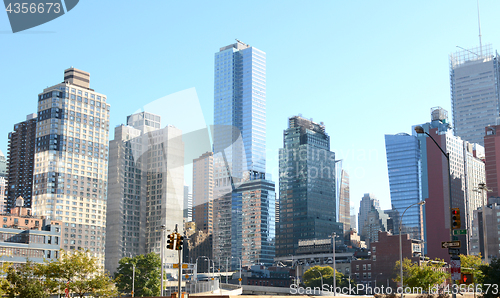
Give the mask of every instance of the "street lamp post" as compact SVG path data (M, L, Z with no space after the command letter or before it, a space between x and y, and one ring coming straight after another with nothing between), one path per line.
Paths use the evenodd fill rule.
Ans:
M197 274L197 263L199 258L206 258L208 261L208 276L210 273L210 258L209 258L205 256L198 256L196 259L195 264L196 272ZM195 282L197 282L197 276L195 279Z
M242 261L240 257L236 257L232 256L230 257L231 259L233 258L237 258L239 261L240 268L239 271L239 284L241 287L241 281L242 277L241 279L242 273ZM229 257L228 256L226 259L226 263L229 258Z
M409 208L415 205L423 205L425 204L425 200L413 204L407 207L402 214L400 218L399 227L399 236L400 256L400 273L401 287L402 291L401 293L401 297L403 297L404 290L403 277L403 266L402 247L402 235L401 237L402 231L402 220L405 213Z
M333 287L334 291L333 295L336 296L336 233L335 231L332 235L333 245L332 246L333 256L332 264L333 272Z
M163 297L164 291L164 236L166 227L165 225L161 225L161 245L160 249L161 267L161 294Z
M311 269L318 272L320 274L321 280L321 291L323 288L323 278L322 274L319 270L314 268L313 266Z
M424 130L421 126L417 126L413 129L415 129L416 133L421 133L425 134L430 137L430 138L440 150L442 154L446 157L447 161L448 171L448 183L449 199L449 203L450 213L449 211L450 217L450 241L454 240L453 239L453 233L452 229L453 225L453 221L451 217L452 200L451 183L451 177L450 158L450 154L445 152L444 151L430 134L424 131Z
M452 202L451 181L451 175L450 158L450 154L448 149L448 153L444 152L444 151L439 145L436 141L429 133L425 132L422 126L415 126L415 131L418 135L418 133L423 133L427 135L435 144L440 150L442 154L446 157L447 161L448 173L448 182L449 200L449 204L450 212L449 210L450 220L450 241L453 241L453 220L451 214ZM453 293L452 297L455 298L457 294ZM451 280L452 285L453 284L453 280Z
M228 258L226 258L226 274L225 272L226 278L226 284L228 284Z
M131 259L131 263L133 267L133 271L132 284L132 297L136 297L134 296L135 294L135 271L136 265ZM132 253L129 252L130 257L132 260Z
M484 256L486 265L487 264L489 264L488 252L487 237L487 231L486 233L487 228L485 212L486 212L485 207L485 197L486 191L491 191L487 188L485 183L479 183L477 190L481 191L482 211L482 216L483 236ZM487 201L487 197L486 195L486 199Z

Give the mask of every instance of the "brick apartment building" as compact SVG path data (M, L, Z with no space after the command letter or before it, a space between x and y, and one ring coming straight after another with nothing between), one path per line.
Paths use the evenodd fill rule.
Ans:
M394 268L396 263L399 259L400 246L399 245L399 235L391 235L391 233L379 231L378 236L378 241L371 244L370 253L365 259L360 258L351 262L351 266L352 278L359 284L363 284L375 287L375 282L379 285L390 286L394 288L398 285L393 280L396 276ZM421 256L421 240L410 239L408 234L402 234L402 241L403 259L407 258L420 264Z

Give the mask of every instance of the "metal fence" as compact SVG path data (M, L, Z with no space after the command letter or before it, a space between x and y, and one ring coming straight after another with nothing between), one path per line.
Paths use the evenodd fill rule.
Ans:
M207 292L211 292L219 290L219 282L218 278L213 280L205 281L199 281L195 283L190 283L186 284L186 289L189 294L200 293Z

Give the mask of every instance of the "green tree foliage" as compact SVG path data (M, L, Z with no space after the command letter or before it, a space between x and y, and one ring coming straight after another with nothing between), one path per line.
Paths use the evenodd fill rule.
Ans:
M460 255L461 265L461 271L462 273L466 273L473 274L474 282L475 283L481 283L483 279L484 275L481 269L482 262L481 257L481 255L476 256L474 255Z
M49 293L46 282L42 279L44 270L43 265L27 261L26 263L13 265L14 264L6 265L5 268L6 278L2 285L2 290L10 297L41 298L48 297Z
M329 290L333 284L333 268L329 266L314 266L309 269L304 273L303 277L303 281L306 287L321 287L321 276L319 272L323 275L323 285L328 285ZM349 278L340 272L336 271L336 287L349 287ZM356 287L355 281L351 280L351 287Z
M420 266L416 263L412 263L410 259L405 258L403 261L403 267L404 287L421 287L424 289L428 289L428 288L442 283L449 277L449 273L445 270L444 265L445 264L443 260L437 259L423 262ZM396 274L395 282L400 282L400 263L401 262L397 261L394 270Z
M493 290L497 289L500 290L498 287L500 287L500 259L494 257L488 266L484 264L479 267L483 274L484 274L482 282L483 286L482 288L485 292L489 286L484 286L487 284L491 285L488 292L483 294L483 298L494 298L498 297L499 293ZM496 289L495 286L492 285L496 285Z
M69 252L61 251L61 256L56 261L50 262L45 264L45 275L48 280L49 286L53 293L63 291L67 286L70 294L74 293L79 297L84 297L86 293L99 297L111 297L116 296L117 292L114 288L113 281L108 274L102 272L99 268L98 260L90 255L88 251L75 251Z
M35 263L28 261L24 264L17 264L5 266L5 272L7 276L1 287L10 297L42 298L47 297L51 294L63 294L67 286L70 294L75 294L79 297L85 297L85 295L91 295L94 297L116 297L118 292L115 289L113 280L99 268L96 258L92 257L88 252L82 251L66 252L62 251L58 260L41 264Z
M138 255L132 258L125 257L120 260L118 268L115 277L117 280L117 286L119 291L123 293L131 293L132 289L132 282L133 268L132 263L136 265L135 274L135 297L141 297L156 296L160 295L161 281L160 283L161 273L160 269L161 265L161 261L159 255L154 253L150 253L146 255Z

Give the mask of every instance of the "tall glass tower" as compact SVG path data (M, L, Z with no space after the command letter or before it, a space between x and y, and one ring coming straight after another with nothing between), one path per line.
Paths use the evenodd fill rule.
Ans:
M399 217L405 210L408 206L422 201L421 188L420 170L421 156L420 146L417 137L404 133L393 135L385 135L386 150L388 171L392 206L397 211L396 215ZM418 204L406 211L402 224L402 233L409 233L411 238L423 240L423 219L422 209ZM398 227L394 227L394 235L399 233Z
M500 63L498 53L493 53L490 44L484 46L461 51L450 55L450 84L454 134L471 143L477 143L484 146L484 130L487 125L495 125L500 112Z
M280 149L280 158L279 165L280 169L279 220L277 227L276 252L277 256L286 256L297 252L299 240L326 239L335 232L339 235L343 235L343 223L337 222L336 211L335 153L330 151L330 138L325 131L325 126L299 116L289 117L289 127L284 132L284 147Z
M229 170L229 176L233 178L233 183L237 183L248 174L255 176L262 175L266 170L265 148L266 130L266 53L237 40L237 43L221 48L219 52L215 54L215 73L214 78L215 82L214 95L214 153L220 155L224 152L227 170Z
M271 264L274 256L274 222L271 226L267 220L268 214L274 214L275 195L273 182L266 180L266 160L265 156L266 122L266 53L237 40L236 43L223 47L215 55L214 88L214 129L213 133L214 143L214 215L213 254L221 259L230 258L233 267L239 263L238 258L243 261L242 266L261 263ZM247 217L263 220L251 222L258 227L256 236L263 241L249 243L244 240L247 229L243 229L243 224L248 224ZM246 213L246 197L251 193L252 200L259 200L260 210L253 210L250 215ZM248 245L258 247L259 249L245 249Z

